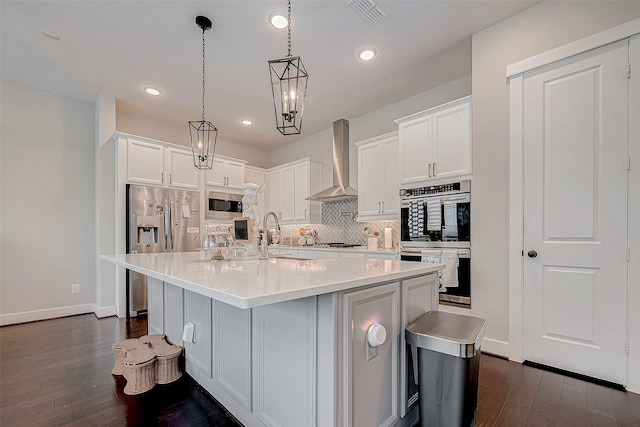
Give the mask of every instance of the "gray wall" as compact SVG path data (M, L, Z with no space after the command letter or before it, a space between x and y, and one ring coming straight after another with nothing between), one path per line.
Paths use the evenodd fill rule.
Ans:
M48 310L48 317L70 314L75 310L83 312L92 311L95 295L94 163L94 105L90 103L2 80L1 115L1 222L0 322L4 323L12 314ZM71 294L72 283L80 283L80 294Z

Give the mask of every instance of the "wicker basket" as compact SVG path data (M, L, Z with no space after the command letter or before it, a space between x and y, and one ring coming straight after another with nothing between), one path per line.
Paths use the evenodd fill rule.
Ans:
M129 339L117 342L112 345L115 357L115 365L111 372L115 375L124 375L127 382L123 392L128 395L135 395L143 393L153 388L157 384L168 384L180 378L182 374L178 365L178 360L183 347L167 344L164 334L150 334L137 339Z
M178 366L178 360L182 351L182 347L168 344L164 341L160 344L154 345L153 350L156 356L156 380L158 384L167 384L177 380L181 377L182 374Z
M152 334L148 335L145 335L139 338L140 341L145 344L152 343L150 344L154 345L157 343L166 342L165 339L165 335L163 334Z
M114 353L115 359L115 363L111 373L114 375L123 375L124 371L124 365L123 363L127 353L127 351L137 349L142 347L143 343L138 339L125 339L127 340L118 341L112 345L112 349Z
M123 392L128 395L135 395L143 393L152 389L156 383L156 367L155 369L156 359L155 354L152 350L142 347L137 349L127 351L127 355L124 359L124 376L127 382Z

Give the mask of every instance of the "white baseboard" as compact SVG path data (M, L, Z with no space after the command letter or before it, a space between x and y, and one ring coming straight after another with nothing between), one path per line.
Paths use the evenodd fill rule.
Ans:
M508 358L511 360L518 361L511 358L511 353L508 341L506 342L488 338L484 338L482 343L481 350L491 354Z
M99 307L95 307L94 314L95 314L97 318L101 318L115 316L117 313L117 308L114 304L114 306Z
M81 305L71 306L23 312L6 314L0 315L0 326L36 321L81 314L92 313L95 311L95 304L83 304Z

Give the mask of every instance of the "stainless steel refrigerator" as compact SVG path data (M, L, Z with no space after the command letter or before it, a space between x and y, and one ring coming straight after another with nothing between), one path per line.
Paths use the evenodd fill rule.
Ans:
M196 251L200 246L200 192L133 185L127 185L127 253L148 253L181 252ZM129 312L129 316L137 316L138 312L143 312L147 310L147 285L146 276L133 271L127 270L127 289Z

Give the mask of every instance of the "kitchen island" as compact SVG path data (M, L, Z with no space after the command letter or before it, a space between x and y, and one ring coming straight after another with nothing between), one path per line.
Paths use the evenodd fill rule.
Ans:
M417 391L412 379L410 354L407 350L404 334L406 325L427 311L437 309L437 272L443 265L376 259L320 259L306 260L282 258L210 261L211 253L192 252L188 253L141 254L103 256L104 259L148 276L149 306L149 333L164 333L170 342L184 346L186 371L246 426L303 426L412 425L417 418Z

